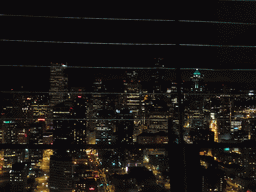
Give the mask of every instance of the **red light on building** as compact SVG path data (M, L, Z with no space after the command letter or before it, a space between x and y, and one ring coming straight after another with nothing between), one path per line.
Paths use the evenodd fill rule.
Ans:
M13 90L12 88L11 90Z
M50 144L53 145L53 143Z
M96 189L92 187L88 189L91 191Z
M81 98L83 96L78 96L78 98Z
M45 121L45 119L41 118L39 118L38 121Z
M25 134L25 137L27 137L27 134Z

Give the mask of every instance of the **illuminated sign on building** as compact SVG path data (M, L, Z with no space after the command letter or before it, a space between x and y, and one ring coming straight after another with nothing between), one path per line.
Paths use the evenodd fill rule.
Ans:
M12 121L3 121L3 123L12 123Z

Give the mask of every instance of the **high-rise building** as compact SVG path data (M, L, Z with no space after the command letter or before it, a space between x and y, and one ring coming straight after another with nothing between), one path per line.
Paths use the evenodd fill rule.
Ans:
M163 71L164 65L160 63L163 59L164 58L159 58L156 60L159 60L155 63L154 68L155 68L152 73L151 78L152 84L153 94L152 96L153 100L160 100L163 96L164 95L158 93L163 93L163 92L165 88L164 87L165 83L164 82L164 69Z
M56 140L64 140L69 142L70 143L72 139L72 130L71 126L73 122L74 121L68 119L71 118L70 112L70 108L72 108L72 103L70 102L63 102L58 104L53 107L53 139L54 143Z
M28 136L28 143L34 145L44 144L43 143L43 130L45 125L44 121L42 122L43 121L31 124L29 129ZM35 168L37 164L42 157L42 149L29 149L29 158L31 162L31 165Z
M196 70L191 78L192 82L192 84L190 92L191 92L185 99L185 109L184 118L186 122L185 124L188 130L189 129L204 129L206 124L207 124L207 112L206 114L204 110L205 100L206 99L203 95L194 94L198 92L203 92L204 90L203 85L202 87L201 82L203 79L203 75L196 68Z
M27 191L26 189L27 183L28 167L29 169L28 164L24 163L15 163L12 165L12 169L10 171L10 180L9 180L11 184L11 191L14 192L23 192Z
M59 63L51 63L50 72L50 87L49 94L50 98L48 115L47 120L48 129L53 129L53 119L52 121L53 115L53 108L55 105L64 101L67 99L68 91L68 78L64 73L65 68L66 70L67 64Z
M113 121L109 120L114 118L114 99L113 95L110 95L106 93L107 89L106 85L103 83L101 79L96 79L94 83L93 84L93 89L96 94L93 94L89 100L87 113L89 120L90 118L88 125L88 130L87 134L93 136L94 139L95 137L95 141L93 141L93 139L88 137L88 142L92 144L100 144L98 143L105 144L112 144L113 139L114 125ZM95 120L90 120L93 119Z
M66 192L71 192L72 190L72 157L64 150L60 150L50 157L50 173L49 184L50 192L57 192L61 191Z
M123 119L119 121L118 121L116 125L118 138L117 140L119 145L119 143L123 143L132 144L133 142L133 138L134 124L131 120L133 117L132 110L130 110L127 108L123 108L116 111L117 113L117 119ZM125 120L126 119L128 120Z
M145 124L145 108L144 97L148 94L144 94L145 90L143 92L140 78L139 77L139 73L136 71L126 71L126 76L124 80L123 79L124 90L124 94L119 95L119 100L118 104L122 106L126 106L131 113L132 113L134 121L132 121L134 124L134 133L133 140L136 141L137 134L138 135L141 131L141 126Z
M70 117L73 118L77 119L78 120L70 121L71 122L72 136L73 136L72 143L77 144L86 144L86 139L87 135L86 130L87 132L87 121L82 119L84 119L87 118L87 114L88 110L87 109L88 97L86 97L86 95L82 93L83 91L84 93L85 89L81 87L72 87L71 90L71 94L72 106L70 109Z
M193 83L193 87L191 87L191 91L200 92L204 91L203 90L203 86L202 88L201 81L203 80L203 76L198 70L197 68L195 72L194 71L192 78L191 76L191 80L192 80L194 84Z

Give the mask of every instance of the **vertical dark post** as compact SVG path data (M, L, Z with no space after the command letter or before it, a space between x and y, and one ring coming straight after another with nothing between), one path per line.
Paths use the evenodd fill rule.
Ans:
M179 143L180 147L178 147L180 151L181 149L180 157L182 164L183 162L183 167L180 167L182 174L184 178L183 179L183 187L182 191L187 192L187 182L186 167L185 152L185 148L183 134L183 107L181 103L181 73L180 68L177 68L176 71L176 80L177 84L178 102L178 111L179 129ZM177 48L179 51L179 44L177 44Z
M181 102L181 75L180 68L177 68L176 71L176 77L177 85L178 101L178 112L179 128L179 144L183 146L184 145L183 132L183 108Z
M175 143L171 143L170 137L171 139L172 137L170 134L171 130L169 130L169 147L170 169L170 177L171 191L187 192L187 179L185 170L186 170L184 142L183 137L183 130L182 132L183 127L182 118L181 97L181 84L180 69L176 67L175 73L176 71L176 76L178 103L179 107L178 109L179 131L179 135L178 137L179 143L177 146ZM176 16L175 24L175 28L177 31L175 39L176 41L175 51L177 56L179 56L180 49L179 42L179 22L177 17ZM170 129L174 128L171 126L169 126L169 129ZM179 61L178 57L174 60ZM177 63L178 66L181 63Z

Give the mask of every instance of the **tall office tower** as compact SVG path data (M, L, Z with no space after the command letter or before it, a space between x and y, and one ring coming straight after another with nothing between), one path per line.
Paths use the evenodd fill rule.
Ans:
M204 91L203 90L203 86L202 88L201 81L202 81L204 76L197 70L199 69L196 69L195 73L194 71L192 78L191 76L191 80L192 80L194 84L193 83L193 87L191 87L191 91L200 92Z
M117 113L117 119L127 119L127 121L123 120L119 121L117 121L117 125L116 125L118 137L117 140L117 144L125 143L130 144L132 144L133 140L133 136L132 138L133 133L133 129L134 125L132 121L128 119L132 119L133 117L132 113L129 113L132 111L126 108L122 108L122 109L116 111Z
M50 192L57 192L61 191L66 192L71 192L72 190L72 157L64 150L60 150L50 157L50 173L49 184Z
M93 94L88 104L89 108L87 113L89 119L96 119L94 120L89 120L89 129L87 134L89 139L91 139L87 141L92 144L100 144L98 143L107 144L112 144L113 138L114 125L113 121L109 120L114 118L114 99L113 95L105 94L103 93L107 91L107 90L106 86L105 86L101 80L102 79L96 79L96 80L93 84L93 89L96 94ZM89 135L94 136L90 138Z
M120 99L122 105L125 106L125 104L128 108L128 109L132 111L134 122L135 127L134 128L135 130L139 129L139 126L143 123L142 118L143 120L143 114L142 110L143 104L143 100L144 96L141 94L143 93L142 91L141 80L139 80L138 73L135 71L126 71L126 80L123 80L124 84L124 93L127 93L125 94L121 94Z
M73 135L72 143L77 144L86 144L86 133L87 121L84 119L87 118L87 108L88 98L85 94L81 93L85 91L85 89L81 87L72 87L71 90L71 96L72 106L70 109L70 115L73 119L74 118L78 120L69 121L71 122L72 135Z
M234 129L234 128L238 128L241 129L242 127L242 121L238 119L236 120L231 120L231 107L230 96L228 95L223 95L219 97L214 100L219 100L219 104L217 116L217 122L219 130L219 131L221 134L226 133L230 133L231 131L231 135L233 135Z
M192 83L191 90L190 89L191 94L190 95L186 97L186 102L185 106L187 106L185 110L185 114L184 118L186 122L186 126L190 129L203 129L207 128L204 126L207 124L206 113L204 112L205 98L204 96L195 93L201 92L202 93L204 91L203 86L199 83L202 81L203 77L203 75L197 70L192 74L194 75L190 78L192 79Z
M51 63L50 72L50 85L49 96L50 98L48 115L47 120L47 128L52 130L53 128L53 122L52 117L53 119L53 108L55 105L64 101L69 97L67 97L68 93L68 78L64 73L65 68L66 70L67 64L57 63Z
M168 86L166 90L167 96L167 108L168 106L169 110L167 110L167 114L173 119L172 122L178 126L179 122L178 109L178 91L177 82L173 82L175 81L171 82L169 86ZM183 95L183 90L187 87L185 87L183 82L181 82L181 94ZM186 98L185 94L184 96L181 97L181 104L183 104L187 98ZM185 121L184 124L186 123Z
M91 119L95 119L98 112L98 110L102 109L103 108L103 104L102 97L105 95L97 94L92 94L90 100L88 104L89 108L88 113L88 118ZM93 91L97 93L98 92L105 92L106 90L106 88L104 84L102 84L102 80L97 78L93 84ZM89 129L92 133L93 132L95 131L96 123L97 125L96 120L89 120L88 125L89 125Z
M23 105L22 107L22 111L24 115L24 123L27 127L30 123L34 123L40 119L45 119L46 115L47 117L48 105L49 107L48 100L48 96L45 94L22 94L22 101Z
M31 124L29 129L28 136L28 143L34 145L44 144L43 143L43 130L45 125L44 121L42 121L35 123ZM29 149L29 158L31 161L31 165L34 167L36 167L36 165L39 161L39 159L42 159L42 149Z
M6 93L6 97L3 101L2 117L5 118L11 118L8 120L2 121L2 127L4 131L4 139L5 143L10 144L18 144L18 134L19 130L24 128L25 127L24 120L24 114L22 110L23 105L21 96L18 94L11 94L7 95Z
M25 130L22 126L21 128L20 125L15 121L2 121L4 122L3 126L4 134L4 140L6 144L24 144L24 141L26 145L26 140L22 140L25 139L26 139ZM4 152L4 164L3 168L6 170L8 170L10 169L12 164L18 162L24 161L25 154L24 153L24 149L15 149L9 150L11 149L5 149Z
M10 178L9 180L11 184L11 191L14 192L23 192L27 191L26 186L27 186L27 182L28 168L28 164L24 163L16 163L12 165L12 168L10 172Z
M68 120L73 117L70 115L72 106L72 103L67 101L58 104L53 107L53 143L57 141L55 140L64 140L69 143L71 143L72 139L72 137L71 132L72 134L71 124L72 120Z
M152 99L155 100L159 100L163 98L163 95L159 93L163 93L164 89L165 91L164 84L165 86L164 79L164 70L160 68L164 68L164 66L165 65L161 64L161 60L163 60L163 58L159 58L156 60L159 60L155 63L154 68L155 68L152 72L151 78L152 84L152 94L153 92Z
M170 106L167 107L168 100L171 100L163 94L167 87L165 87L164 78L164 69L163 71L164 66L161 62L162 58L158 58L151 73L151 85L152 85L149 89L152 94L153 95L149 95L145 114L147 121L146 119L147 128L148 126L147 132L154 133L158 132L159 131L168 131L168 122L167 124L169 114L169 110Z

